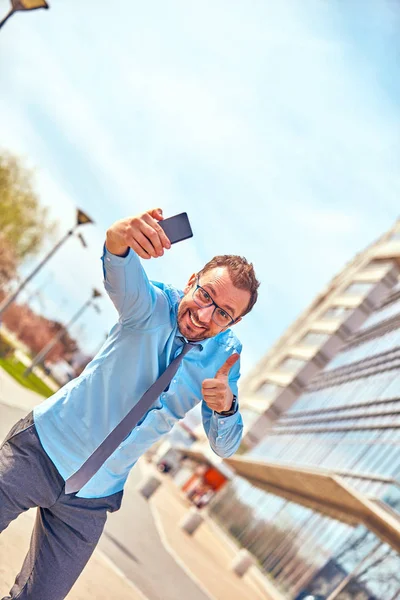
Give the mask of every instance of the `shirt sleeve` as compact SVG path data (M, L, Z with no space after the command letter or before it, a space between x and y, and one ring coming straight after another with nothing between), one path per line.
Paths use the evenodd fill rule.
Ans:
M203 399L201 407L203 426L212 449L218 456L225 458L233 455L238 449L241 442L243 431L243 421L239 409L234 415L228 416L219 415L207 406ZM229 376L229 385L234 395L238 396L238 388L237 383L240 376L240 359L232 367Z
M161 292L156 290L149 280L142 266L138 255L130 249L127 255L123 257L111 254L104 244L103 254L101 258L103 264L104 284L106 291L118 312L121 324L135 326L143 323L153 312ZM166 298L160 300L167 304Z

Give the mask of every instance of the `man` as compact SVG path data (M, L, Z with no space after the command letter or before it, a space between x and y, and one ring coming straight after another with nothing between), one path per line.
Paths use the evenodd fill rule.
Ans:
M161 209L153 209L142 214L115 222L107 232L103 260L105 287L119 314L119 319L102 348L80 376L66 385L14 426L0 449L0 532L22 512L32 507L39 507L29 552L7 600L60 600L64 599L89 559L102 533L108 513L120 509L124 485L130 470L142 454L201 400L203 424L212 448L219 456L231 456L237 449L241 441L242 422L237 403L237 386L241 345L229 328L250 311L257 299L258 282L251 264L237 256L216 256L198 273L191 276L183 293L171 286L149 281L139 260L162 256L171 245L159 223L163 219ZM172 380L130 431L95 469L94 474L76 491L69 493L70 478L87 464L113 431L176 357L182 354L180 364Z

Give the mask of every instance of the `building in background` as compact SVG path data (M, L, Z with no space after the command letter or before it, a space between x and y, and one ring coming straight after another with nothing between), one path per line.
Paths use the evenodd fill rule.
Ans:
M259 442L270 425L295 402L311 380L336 354L351 337L397 282L397 273L400 268L400 222L363 252L359 253L322 291L312 303L286 331L242 382L240 390L241 410L245 417L245 427L244 444L247 448L252 448Z
M333 280L275 344L242 384L240 394L241 410L246 421L244 456L235 456L225 461L237 474L215 497L209 507L210 513L241 545L251 551L272 583L275 596L295 600L394 600L400 597L400 286L400 221L393 228L351 261Z

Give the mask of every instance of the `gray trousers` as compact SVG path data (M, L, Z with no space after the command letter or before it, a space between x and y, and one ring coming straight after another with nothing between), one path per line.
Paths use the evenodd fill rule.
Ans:
M47 455L40 443L34 424L32 412L13 427L0 448L0 533L19 515L33 506L38 508L29 550L22 567L10 592L3 600L63 600L79 576L94 550L103 530L107 517L107 511L113 512L120 509L123 491L107 497L96 499L87 499L64 493L64 481Z

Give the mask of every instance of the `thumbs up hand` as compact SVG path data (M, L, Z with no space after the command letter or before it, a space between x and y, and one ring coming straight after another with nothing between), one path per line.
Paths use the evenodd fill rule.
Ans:
M233 399L233 394L229 386L228 380L229 372L233 365L236 363L240 356L238 353L233 353L226 361L217 372L214 378L204 380L202 384L202 394L204 400L210 409L217 412L221 412L229 410L231 407Z

